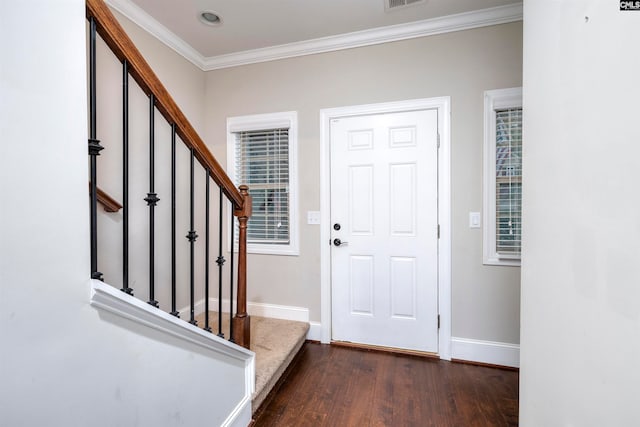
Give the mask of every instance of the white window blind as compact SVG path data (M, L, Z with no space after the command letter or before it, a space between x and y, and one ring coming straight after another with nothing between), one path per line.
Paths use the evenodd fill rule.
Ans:
M496 252L500 255L520 255L521 250L522 208L522 108L509 108L496 111L496 166L495 170L496 176Z
M291 237L290 205L289 128L277 128L275 129L255 130L234 132L235 138L235 179L237 184L245 184L249 186L253 202L253 211L248 223L247 236L247 242L251 243L275 245L289 245Z
M484 95L484 120L485 124L484 149L483 208L484 213L483 230L483 263L489 265L519 266L521 257L522 229L522 158L523 150L522 129L523 123L522 88L510 88L486 91Z

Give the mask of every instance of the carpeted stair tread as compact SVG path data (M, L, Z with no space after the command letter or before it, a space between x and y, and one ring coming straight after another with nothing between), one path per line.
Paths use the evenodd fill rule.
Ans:
M255 391L252 397L252 411L255 412L279 379L304 343L309 327L309 323L255 316L251 316L251 336L250 349L256 353L256 378ZM218 334L217 313L210 312L209 324L213 333ZM222 331L225 337L229 338L229 315L224 314L222 324ZM199 326L204 325L204 313L196 317Z

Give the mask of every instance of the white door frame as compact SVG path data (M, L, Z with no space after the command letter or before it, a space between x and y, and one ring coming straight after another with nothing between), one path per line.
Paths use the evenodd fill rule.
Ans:
M321 221L320 225L321 281L321 343L331 343L331 294L330 195L330 123L332 119L354 116L432 109L437 109L440 146L438 153L438 219L440 227L440 238L438 244L438 309L440 317L438 352L441 359L450 360L451 356L451 190L450 167L450 97L438 97L385 103L361 105L324 109L320 110L320 203Z

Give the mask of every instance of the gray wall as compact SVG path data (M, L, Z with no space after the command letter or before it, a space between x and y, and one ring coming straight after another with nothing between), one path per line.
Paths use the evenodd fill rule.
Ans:
M640 250L640 205L638 198L640 139L640 84L640 57L636 48L640 33L640 13L618 11L618 2L537 0L524 3L524 180L530 184L524 187L524 263L522 269L522 317L520 422L522 426L621 426L640 425L638 398L640 342L640 272L638 261Z
M306 211L319 209L319 110L323 108L451 95L452 111L452 210L453 214L452 271L452 335L456 337L511 343L519 343L519 268L482 265L482 229L468 229L468 211L482 211L482 178L483 94L484 90L520 86L522 69L522 23L514 23L393 43L231 68L204 73L124 17L117 15L130 36L222 164L226 163L226 118L239 115L297 110L299 119L299 167L300 255L296 257L260 255L249 255L249 301L309 308L311 321L320 321L320 227L306 224ZM113 241L104 241L117 249L117 234L122 226L117 219L113 222L103 221L103 236L115 236ZM102 180L116 196L120 193L120 182L111 178ZM139 275L137 295L144 297L146 290L144 267ZM118 278L119 264L106 258L105 262ZM145 175L144 152L140 152L140 174ZM107 91L117 93L119 82L116 77ZM162 304L169 289L162 284L159 289ZM103 65L117 74L117 67L105 60ZM202 217L197 215L197 229L202 229ZM184 306L187 300L181 295L179 305ZM107 108L117 114L117 104ZM140 129L141 140L145 140L145 129ZM116 152L112 160L116 165L119 160ZM138 251L144 259L145 246ZM147 220L142 213L140 224ZM116 130L112 138L120 138ZM168 195L165 188L158 191Z
M206 80L204 73L198 68L147 32L142 29L118 12L112 11L136 46L142 53L144 57L198 133L202 134L204 130L204 114L205 100L204 95Z
M144 198L149 190L149 100L131 77L129 83L129 129L130 151L129 224L130 233L129 284L138 298L147 301L149 292L148 276L149 242L149 210ZM105 147L99 158L98 178L99 186L118 201L123 201L122 192L122 65L103 42L98 42L98 135ZM126 18L115 12L117 18L158 77L199 134L203 135L206 74ZM169 125L156 109L155 118L155 157L156 163L155 190L160 200L156 206L155 297L164 311L171 311L171 205L170 201L171 189L171 135ZM184 237L190 229L189 220L189 162L189 150L177 139L177 209L176 214L177 242L177 310L189 307L189 243ZM122 287L122 213L105 213L99 209L99 266L106 282L118 288ZM195 228L200 237L195 244L196 302L204 296L204 196L205 172L196 162L195 176L196 212ZM217 225L212 226L212 243L217 241ZM213 201L217 200L217 191L212 189ZM217 212L215 202L212 211Z
M324 108L451 95L452 115L452 201L453 223L452 262L453 336L510 343L519 343L519 268L482 265L482 230L468 228L468 212L482 210L482 184L483 90L520 86L522 73L522 24L514 23L398 42L207 72L205 121L206 139L214 153L222 162L226 157L225 120L229 116L296 110L299 115L299 200L301 238L300 257L249 255L249 301L308 307L311 321L320 321L320 238L318 226L306 225L306 211L319 209L319 128L319 110Z

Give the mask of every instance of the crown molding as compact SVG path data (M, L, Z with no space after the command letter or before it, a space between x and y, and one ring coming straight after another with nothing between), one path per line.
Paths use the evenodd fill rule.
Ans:
M408 23L349 33L276 46L205 58L205 71L308 55L385 43L488 26L518 21L522 20L523 12L522 3L513 5L491 8Z
M191 46L175 34L130 0L104 0L110 7L123 15L137 25L155 37L160 41L172 49L199 68L205 72L205 60L207 59Z
M383 27L275 46L209 57L205 57L129 0L106 0L108 4L204 71L208 71L263 62L379 44L483 27L519 21L523 20L523 7L521 3L490 8L408 23Z

